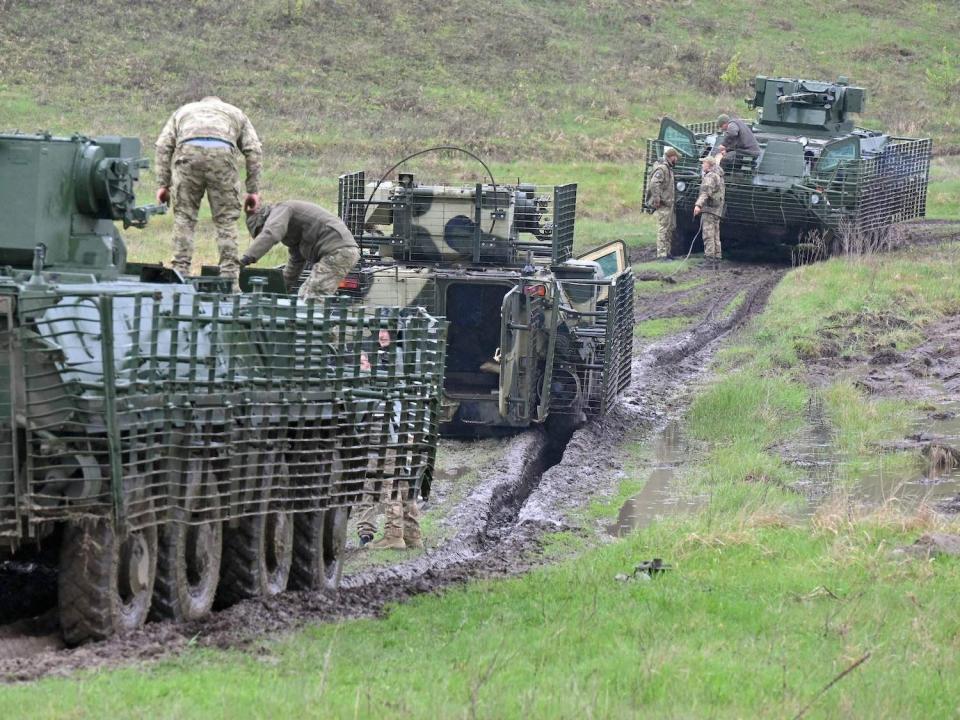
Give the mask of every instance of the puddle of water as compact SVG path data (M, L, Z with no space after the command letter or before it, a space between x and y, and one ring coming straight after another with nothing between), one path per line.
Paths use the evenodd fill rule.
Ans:
M929 467L906 474L886 470L882 460L874 470L863 475L849 490L853 498L869 504L879 504L895 499L912 508L924 503L934 506L960 495L960 467L939 472ZM821 500L835 489L847 471L845 459L834 450L830 430L818 423L806 433L790 443L788 462L803 472L805 478L793 486L809 498L809 512L814 511ZM939 404L940 410L934 418L927 414L915 422L913 440L904 441L904 450L919 450L930 441L960 450L960 402L950 401Z
M675 481L676 469L681 463L689 459L689 450L681 431L679 421L670 421L654 440L650 474L642 491L627 500L621 508L616 522L607 527L607 532L616 537L622 537L638 529L649 525L665 517L692 510L702 506L706 499L695 497L680 497Z

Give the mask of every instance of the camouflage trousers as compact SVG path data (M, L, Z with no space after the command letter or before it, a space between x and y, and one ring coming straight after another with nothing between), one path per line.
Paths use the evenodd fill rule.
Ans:
M236 278L239 272L238 235L237 224L242 208L239 162L240 153L230 148L205 147L186 144L178 147L173 157L172 192L174 220L173 254L172 267L183 274L190 274L194 248L193 239L202 198L207 195L216 231L221 276Z
M701 229L704 246L704 256L708 258L721 259L720 225L720 220L719 216L702 212L701 217Z
M321 258L313 265L309 276L300 287L298 295L300 299L316 298L326 295L331 295L335 293L340 283L359 260L360 254L357 248L346 247L336 250Z
M674 207L661 205L654 213L657 220L657 244L656 257L663 258L671 254L672 250L672 243L676 227Z
M386 480L380 492L370 491L365 495L364 501L360 506L357 518L357 530L359 535L376 535L377 519L382 512L385 516L384 536L402 537L412 542L415 538L420 540L421 534L419 522L420 514L416 499L409 498L409 483L404 479L393 484Z

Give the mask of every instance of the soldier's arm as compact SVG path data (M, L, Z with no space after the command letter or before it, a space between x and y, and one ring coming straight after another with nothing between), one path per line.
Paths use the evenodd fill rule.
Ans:
M257 261L286 236L291 214L290 208L283 205L272 208L262 229L245 254Z
M299 246L289 247L289 254L288 259L283 271L283 276L286 287L289 291L299 278L305 265L305 259L300 250Z
M252 124L247 117L243 116L240 136L238 142L238 147L245 156L246 166L246 193L255 194L259 193L259 183L262 166L262 148L260 140Z
M663 188L664 174L662 168L657 168L653 173L648 188L648 204L652 207L657 208L661 201Z
M176 146L176 128L173 113L164 126L155 144L156 152L156 157L154 169L158 185L162 187L171 187L171 159Z

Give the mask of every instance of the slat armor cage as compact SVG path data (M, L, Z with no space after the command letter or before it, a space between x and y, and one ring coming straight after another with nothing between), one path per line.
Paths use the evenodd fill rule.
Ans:
M876 233L895 223L925 217L932 145L932 140L890 137L879 150L854 157L852 144L858 136L850 136L849 143L836 143L837 151L828 158L805 155L797 138L768 138L755 166L727 168L724 177L726 190L724 222L819 230L823 233ZM694 136L696 157L682 151L674 171L676 180L685 186L676 193L677 217L684 218L691 214L700 186L700 159L712 149L706 138L717 129L712 121L684 125ZM643 191L644 198L653 162L662 156L666 143L661 139L649 139L646 144L646 160ZM843 157L843 147L851 151L851 157ZM833 145L825 144L824 153L830 151Z
M86 518L112 518L119 528L134 530L186 517L197 523L282 511L294 513L353 505L385 484L404 479L414 493L434 466L446 326L420 309L348 307L336 298L298 302L288 296L202 294L175 286L105 293L72 286L0 297L0 349L5 355L5 393L0 394L0 420L5 426L0 444L0 543L16 546L23 538L38 537L45 523Z

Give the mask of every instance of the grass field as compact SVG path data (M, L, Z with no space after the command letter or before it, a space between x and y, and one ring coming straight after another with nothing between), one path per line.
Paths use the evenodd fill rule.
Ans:
M378 173L406 154L437 144L460 144L490 161L497 176L546 183L579 182L578 247L620 237L635 245L653 241L653 223L640 212L644 145L665 113L689 121L714 117L719 111L743 111L748 82L755 74L780 74L829 80L843 74L868 88L868 109L861 122L899 134L931 136L940 154L960 146L960 16L953 1L882 0L845 3L829 14L814 0L701 2L504 0L498 3L300 0L166 2L161 5L113 0L84 3L0 1L0 128L137 135L149 152L166 117L183 101L213 92L246 109L262 136L266 154L264 193L267 199L298 197L335 206L336 175L359 168ZM958 215L960 158L945 154L935 162L929 216L948 217ZM129 232L132 258L148 262L168 258L172 220L156 219L144 233ZM460 180L478 177L483 169L466 158L427 156L410 167L417 173ZM210 223L202 223L197 240L197 263L216 259ZM148 173L141 195L147 201L155 190Z
M795 271L775 290L765 313L718 357L715 381L695 400L686 420L703 456L691 459L683 480L712 498L705 513L654 526L599 548L573 532L548 537L548 555L582 554L516 580L477 583L394 608L386 618L318 627L288 637L266 639L251 652L194 649L162 663L0 688L0 713L5 717L306 717L743 718L935 718L960 715L960 613L960 561L891 561L889 551L931 529L957 530L925 512L902 515L887 507L865 517L828 503L809 521L798 520L798 495L783 489L795 476L771 448L802 426L808 404L819 401L842 449L875 463L872 443L899 436L915 403L875 400L841 379L816 389L804 382L803 362L823 351L826 327L863 311L906 321L842 338L852 353L875 343L917 344L927 326L960 310L960 247L955 244L851 261L839 259ZM831 79L843 73L869 89L866 126L935 140L928 216L960 219L960 14L954 1L854 0L829 6L810 0L696 2L503 0L493 3L317 0L104 2L0 0L0 128L137 135L149 150L167 115L185 100L213 91L246 109L265 141L265 199L300 197L334 207L337 174L359 168L380 172L405 154L436 144L460 144L488 159L496 176L544 183L579 182L578 246L622 237L631 245L651 243L654 223L639 211L643 144L664 114L694 121L741 108L748 78L760 73ZM167 260L170 216L126 234L133 259ZM422 175L471 179L482 170L468 159L432 155L411 168ZM638 447L626 446L628 475L618 498L585 511L596 522L642 485ZM656 555L674 564L661 578L620 582L615 576ZM678 329L678 317L639 325L637 334L652 338ZM197 263L215 260L209 221L198 235ZM148 172L140 197L148 202L155 189Z

